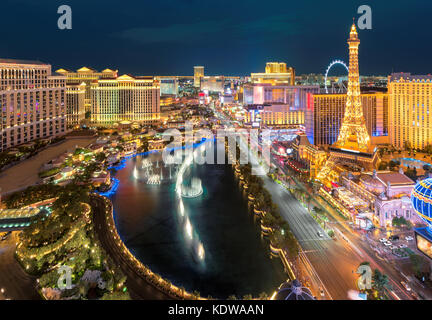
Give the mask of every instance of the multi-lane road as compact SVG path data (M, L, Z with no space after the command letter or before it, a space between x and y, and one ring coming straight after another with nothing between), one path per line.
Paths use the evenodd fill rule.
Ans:
M350 290L357 290L357 281L360 276L356 273L359 264L366 261L370 262L372 269L378 269L389 276L390 283L393 288L389 293L395 299L412 299L411 295L405 291L400 282L406 279L388 263L377 257L375 253L363 239L356 235L342 222L331 216L331 222L338 231L334 240L330 238L302 205L288 190L265 175L262 177L268 190L272 195L273 200L279 207L281 215L289 224L301 247L300 260L310 276L310 282L315 286L322 287L326 299L348 299ZM270 160L273 167L278 167L284 174L291 175L273 156ZM218 113L225 127L232 127L230 120ZM241 140L240 147L246 148L245 142ZM252 161L256 161L253 154L249 151ZM326 210L333 210L327 206Z
M355 289L358 276L355 272L362 261L361 257L345 243L338 240L332 240L312 217L308 211L284 187L276 183L267 177L263 177L265 182L265 186L272 195L273 200L279 207L281 215L289 224L293 233L299 242L304 255L307 259L304 263L309 263L313 266L310 271L315 277L315 283L323 287L327 299L347 299L349 290Z

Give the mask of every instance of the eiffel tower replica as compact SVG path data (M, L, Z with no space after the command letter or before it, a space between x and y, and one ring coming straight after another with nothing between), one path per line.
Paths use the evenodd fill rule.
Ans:
M338 181L341 173L345 171L357 171L362 169L371 170L375 168L379 159L375 148L371 144L370 137L367 130L363 113L361 98L358 59L358 53L360 42L355 24L351 26L350 36L348 40L349 50L349 64L348 87L345 112L337 141L329 147L330 157L317 176L318 180L329 183L333 181Z

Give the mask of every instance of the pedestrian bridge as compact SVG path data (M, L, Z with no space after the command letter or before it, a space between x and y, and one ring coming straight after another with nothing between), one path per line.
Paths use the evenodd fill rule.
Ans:
M0 232L21 230L30 225L36 218L49 215L49 211L44 207L40 207L36 208L32 207L24 207L26 208L12 209L0 209Z

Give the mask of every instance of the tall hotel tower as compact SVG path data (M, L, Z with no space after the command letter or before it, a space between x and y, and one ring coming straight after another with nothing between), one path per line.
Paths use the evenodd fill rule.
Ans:
M200 88L201 82L201 78L204 77L204 66L194 66L194 87Z
M30 61L6 59L0 59L0 107L1 117L0 128L1 136L0 151L4 151L8 148L34 140L64 134L66 127L65 93L66 85L66 77L59 75L52 75L51 70L51 65L42 63L37 61Z
M75 71L68 70L63 68L56 70L56 72L63 75L67 78L66 82L67 88L67 95L71 94L72 95L76 94L76 92L81 90L81 86L84 84L85 93L84 104L84 112L91 111L91 83L96 80L108 78L114 78L118 76L118 70L105 69L101 72L91 68L83 67Z
M93 124L108 125L121 122L134 122L144 124L154 123L160 120L160 87L159 82L152 77L135 77L128 75L122 75L122 76L110 79L102 79L94 81L91 86L92 102L91 120Z
M376 151L372 145L368 131L366 127L365 120L363 113L362 102L360 94L360 85L358 59L358 50L360 43L355 25L353 23L350 33L350 38L348 39L349 51L349 66L348 87L345 112L342 124L337 141L330 147L330 157L318 175L318 179L327 183L339 180L339 174L344 171L354 170L363 168L370 169L374 168L378 159Z
M409 73L394 73L388 77L388 84L390 107L390 143L398 149L404 149L408 147L416 149L423 149L427 146L432 144L432 107L432 75L413 75Z

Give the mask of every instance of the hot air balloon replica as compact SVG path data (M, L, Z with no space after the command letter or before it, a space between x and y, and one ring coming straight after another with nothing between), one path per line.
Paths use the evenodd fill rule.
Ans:
M412 192L411 197L411 201L414 209L418 216L426 223L427 227L418 228L414 228L417 248L432 261L432 178L428 178L428 179L418 182L415 186Z

